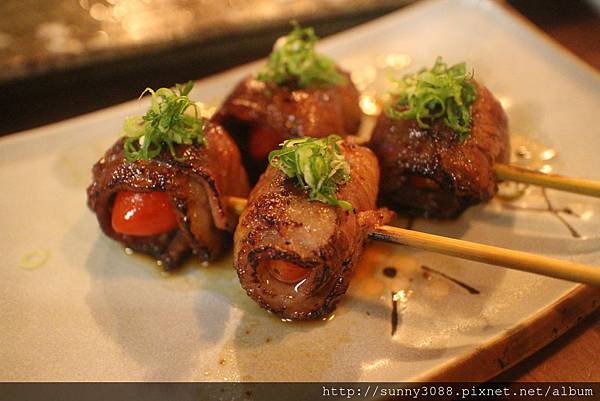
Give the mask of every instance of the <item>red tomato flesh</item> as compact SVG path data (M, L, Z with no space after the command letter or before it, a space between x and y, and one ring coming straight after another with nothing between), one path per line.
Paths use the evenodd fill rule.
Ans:
M301 267L293 263L288 262L280 260L271 260L268 265L271 275L278 280L282 282L291 284L296 283L304 279L309 275L310 269Z
M138 192L125 191L117 193L112 210L112 228L118 233L137 236L149 236L161 234L169 231L177 227L177 220L172 208L168 195L164 192Z
M280 133L267 126L261 125L253 125L249 133L248 143L249 151L252 157L256 160L265 160L271 151L277 148L279 144L283 142L284 138Z

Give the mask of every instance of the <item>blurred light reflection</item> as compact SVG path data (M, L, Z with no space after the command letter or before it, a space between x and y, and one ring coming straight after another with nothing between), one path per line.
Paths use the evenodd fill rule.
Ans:
M379 114L380 110L379 104L373 95L362 94L360 97L359 104L361 109L364 114L373 116Z

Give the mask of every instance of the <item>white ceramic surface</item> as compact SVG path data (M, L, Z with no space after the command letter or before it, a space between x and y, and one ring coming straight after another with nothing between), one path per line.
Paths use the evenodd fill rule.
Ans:
M0 246L2 273L0 288L0 380L353 380L394 381L419 379L490 342L574 288L576 284L418 251L379 245L369 247L359 273L331 321L313 323L284 323L262 310L242 292L228 256L217 265L205 266L191 261L181 272L166 278L145 258L125 255L123 247L102 235L94 215L86 208L85 188L89 183L91 166L117 137L125 116L142 113L148 101L133 102L36 130L0 138L0 182L4 192L0 197ZM600 79L491 1L427 1L323 41L321 49L334 57L358 79L372 79L375 65L385 62L388 54L404 55L386 60L405 66L403 72L431 64L438 54L451 62L466 61L506 106L512 130L560 150L550 164L556 172L600 179L600 127L595 119L600 108ZM600 265L599 200L548 191L555 208L568 208L577 215L561 214L583 237L575 239L560 220L550 213L506 209L499 200L471 209L454 222L416 221L415 229ZM254 63L200 82L193 92L195 99L214 102L222 98L241 77L258 66ZM438 275L424 275L423 264L441 271L480 290L475 296ZM391 291L399 291L400 322L395 336L390 336ZM512 205L546 207L540 192L533 190ZM400 272L393 280L381 274L385 266L396 266ZM385 89L379 77L366 90Z

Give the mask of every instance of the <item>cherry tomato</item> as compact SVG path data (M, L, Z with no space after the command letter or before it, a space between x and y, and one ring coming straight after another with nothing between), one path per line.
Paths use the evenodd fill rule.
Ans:
M148 236L160 234L167 232L177 227L177 220L166 192L136 192L124 191L117 193L112 210L112 226L115 231L119 233L138 236Z
M265 160L270 152L278 147L279 144L283 142L284 139L282 135L278 132L269 127L262 125L255 125L250 129L248 143L249 151L252 157L256 160Z
M293 263L288 262L280 260L273 260L269 262L270 273L273 277L282 282L291 284L296 283L307 277L311 269L301 267Z

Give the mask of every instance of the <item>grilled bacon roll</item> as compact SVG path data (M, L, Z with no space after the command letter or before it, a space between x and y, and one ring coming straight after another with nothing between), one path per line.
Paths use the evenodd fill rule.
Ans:
M285 140L297 137L322 137L332 134L343 136L356 134L361 123L361 111L359 105L359 94L348 73L339 71L344 78L344 83L333 85L322 85L299 88L291 86L281 86L271 82L262 82L254 76L249 76L239 83L220 108L214 118L228 130L243 151L243 161L254 181L265 168L268 153Z
M367 232L376 225L384 224L392 218L393 213L385 209L377 210L375 205L379 180L379 166L376 158L368 148L343 142L339 145L350 168L350 180L338 187L337 197L351 203L353 210L309 200L307 190L297 186L294 178L289 178L277 168L269 166L251 192L247 206L240 218L234 237L234 263L242 286L250 297L263 307L284 318L293 319L315 319L332 312L349 285L352 273L361 254Z
M163 264L165 270L173 269L182 263L191 253L203 260L215 259L222 252L228 236L235 226L238 217L227 210L223 198L227 196L246 197L249 191L247 179L236 144L221 126L209 122L204 127L205 144L176 145L177 158L175 159L166 145L155 158L130 162L126 159L124 149L125 137L118 140L93 167L93 181L87 190L89 207L96 215L104 234L136 251L151 255Z
M482 85L472 81L476 88L478 95L472 106L471 112L472 118L470 131L464 140L453 130L447 127L441 119L432 122L429 128L422 128L415 119L395 119L384 113L380 115L370 141L369 146L378 157L382 168L380 200L382 204L403 213L428 217L455 218L468 207L491 199L497 191L497 180L493 169L494 163L508 163L510 149L507 118L498 100Z

